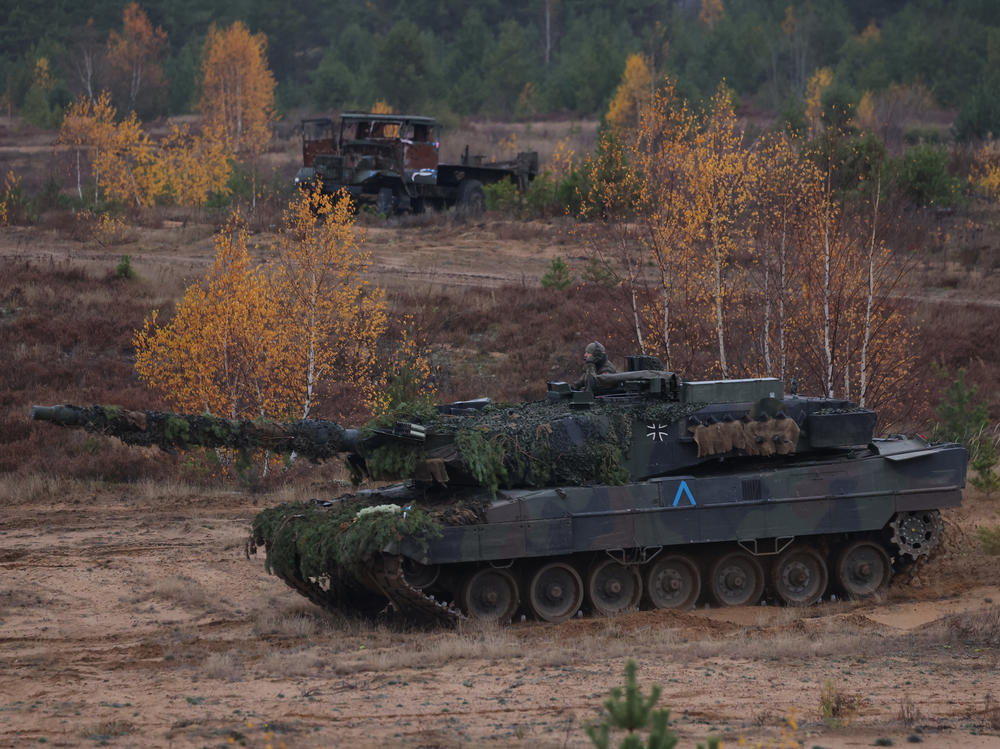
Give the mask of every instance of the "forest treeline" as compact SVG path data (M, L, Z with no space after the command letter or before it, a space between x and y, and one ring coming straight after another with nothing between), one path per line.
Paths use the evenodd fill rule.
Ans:
M305 1L289 5L255 0L219 0L210 4L183 0L146 0L141 7L149 19L152 67L140 74L122 61L128 34L122 0L38 3L11 0L0 26L0 67L5 83L3 108L42 125L58 124L63 108L90 87L111 89L119 110L135 109L141 118L195 111L199 98L200 57L212 23L225 27L238 19L267 38L268 63L276 78L278 111L301 107L313 110L367 108L380 99L401 110L419 111L442 117L471 115L532 117L557 112L591 115L605 112L630 54L641 54L691 101L709 97L723 77L738 96L765 110L796 116L801 110L809 80L819 69L828 68L834 82L827 96L849 106L895 85L922 86L937 106L958 110L957 137L981 137L1000 128L1000 4L986 0L823 0L619 0L612 2L589 0L485 0L472 4L449 0Z

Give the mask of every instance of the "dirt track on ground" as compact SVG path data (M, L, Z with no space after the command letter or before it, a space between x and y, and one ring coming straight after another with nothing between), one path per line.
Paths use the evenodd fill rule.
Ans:
M364 226L365 247L372 255L372 273L382 285L432 288L455 286L493 287L510 284L536 284L555 257L583 257L584 251L579 240L563 222L517 222L489 219L465 223L447 214L435 214L424 217L401 217L386 225ZM148 279L177 275L190 283L202 277L213 259L212 228L201 223L185 227L167 219L159 228L146 228L132 234L129 241L104 246L94 240L84 244L54 231L41 232L34 228L6 227L0 237L0 256L37 261L69 261L91 269L113 270L123 254L128 254L137 273ZM274 233L266 232L251 237L259 257L267 258L267 249L275 242Z

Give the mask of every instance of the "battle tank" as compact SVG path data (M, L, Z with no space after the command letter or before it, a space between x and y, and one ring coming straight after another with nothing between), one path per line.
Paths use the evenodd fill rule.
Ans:
M968 455L962 446L897 435L874 439L875 413L845 400L785 394L782 381L771 378L686 382L648 357L628 357L625 373L589 376L585 391L553 381L545 400L508 406L481 399L395 413L355 430L322 419L275 423L94 406L33 407L32 417L118 437L126 443L171 449L197 446L268 450L320 460L343 454L356 476L404 481L323 501L283 504L257 514L247 550L266 549L266 568L314 602L329 609L371 615L391 608L410 618L456 621L465 617L506 621L520 612L551 622L564 621L583 609L604 615L639 607L686 609L703 600L724 606L755 604L764 597L790 605L811 605L829 592L854 599L883 593L893 574L927 557L942 540L941 508L960 505Z

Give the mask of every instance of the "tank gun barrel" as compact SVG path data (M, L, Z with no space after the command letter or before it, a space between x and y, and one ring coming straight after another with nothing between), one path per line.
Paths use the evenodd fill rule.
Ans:
M81 411L75 408L61 405L47 406L33 405L31 408L31 419L36 420L47 421L66 426L82 426L82 422L78 421Z
M141 446L156 445L165 450L194 447L249 449L263 449L282 454L296 453L314 461L357 450L360 437L358 429L348 429L333 421L308 419L282 423L265 421L231 420L205 414L198 415L178 414L155 411L135 411L116 406L96 406L80 407L71 405L37 406L31 407L31 418L67 427L82 428L90 432L116 437L126 444Z

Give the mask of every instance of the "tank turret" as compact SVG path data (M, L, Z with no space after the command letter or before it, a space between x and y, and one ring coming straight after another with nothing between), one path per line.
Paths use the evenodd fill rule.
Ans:
M939 509L960 504L968 456L963 447L896 435L875 439L876 413L845 400L801 396L774 378L686 382L648 357L630 357L625 373L589 374L585 391L551 381L543 401L496 405L486 398L394 413L353 429L323 419L276 423L95 406L33 407L32 417L116 437L127 443L172 449L205 446L293 453L318 461L342 454L357 475L403 482L327 500L279 505L256 515L248 549L265 548L267 568L309 599L331 609L374 614L390 606L410 617L455 621L463 617L508 620L519 611L543 620L559 622L582 610L606 614L637 607L687 608L703 600L726 606L756 603L765 594L778 602L806 606L829 594L862 598L881 594L893 574L929 557L944 533Z
M346 428L333 421L308 419L286 422L228 420L210 415L188 415L128 410L113 406L34 406L31 417L115 437L130 445L156 445L167 450L198 447L266 450L320 460L346 453L357 474L385 480L402 479L444 486L480 486L488 489L626 483L692 469L705 462L752 457L765 458L850 449L871 442L876 414L843 400L783 396L781 381L769 378L685 383L672 373L651 369L594 376L593 390L573 390L567 383L549 382L546 400L512 405L493 404L487 399L459 402L379 419L362 428Z

